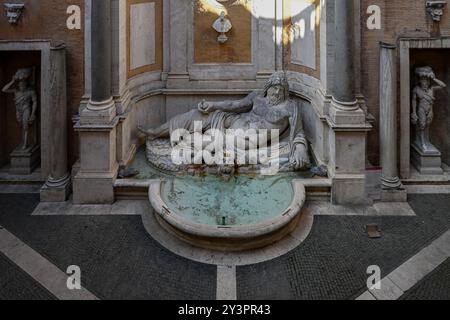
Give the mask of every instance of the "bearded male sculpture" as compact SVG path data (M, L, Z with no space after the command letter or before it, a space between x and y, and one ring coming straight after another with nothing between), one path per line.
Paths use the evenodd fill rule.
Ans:
M150 162L160 168L172 171L185 170L179 166L173 165L163 160L168 145L167 140L172 139L171 148L180 143L179 130L191 134L200 130L202 134L212 130L223 132L231 131L244 132L253 132L259 136L257 140L245 138L245 151L260 150L268 147L273 152L275 148L280 171L289 171L306 170L311 167L307 141L304 132L298 104L289 98L289 86L285 72L277 72L271 76L263 90L254 91L242 100L232 101L212 102L202 101L195 110L179 115L157 128L146 129L140 127L139 129L147 138L147 156ZM215 143L223 143L217 139ZM239 163L239 167L246 166ZM174 135L178 136L175 140Z

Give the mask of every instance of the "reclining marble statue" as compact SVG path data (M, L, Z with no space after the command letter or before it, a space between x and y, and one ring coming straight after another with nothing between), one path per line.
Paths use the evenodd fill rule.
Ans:
M221 131L234 130L242 132L252 131L258 134L262 132L279 132L277 138L273 134L259 135L265 138L254 141L247 139L245 146L246 151L266 148L276 149L279 163L279 171L289 171L306 170L311 167L308 144L304 131L298 103L289 98L289 86L285 72L277 72L271 76L263 90L254 91L242 100L234 101L210 102L204 101L199 104L197 108L186 113L176 116L166 123L157 128L146 129L141 127L139 129L147 139L147 157L150 162L157 167L172 171L185 171L186 167L175 165L168 160L169 149L179 143L178 139L173 140L173 135L177 130L182 129L186 132L195 133L200 122L202 134L213 129Z

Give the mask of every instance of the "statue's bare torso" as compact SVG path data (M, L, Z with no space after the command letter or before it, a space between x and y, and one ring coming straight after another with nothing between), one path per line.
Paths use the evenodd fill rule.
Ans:
M282 132L286 131L289 127L289 118L293 113L289 111L290 103L289 101L285 101L278 105L272 106L269 105L266 98L259 96L252 99L253 103L253 107L250 112L241 114L230 123L225 124L227 129L239 129L248 130L252 129L257 131L262 130L278 130Z

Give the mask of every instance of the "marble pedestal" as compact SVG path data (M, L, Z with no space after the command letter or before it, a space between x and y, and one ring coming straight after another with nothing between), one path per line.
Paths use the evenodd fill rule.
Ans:
M382 188L381 193L381 201L384 202L407 202L408 198L407 190L405 188L401 187L398 189L394 189Z
M11 164L10 173L17 175L29 175L39 166L40 162L40 146L36 145L25 150L17 149L12 152L10 156L10 160Z
M412 143L412 162L413 164L420 174L427 175L442 175L443 173L441 156L442 156L441 152L437 149L428 151L424 151L416 145Z

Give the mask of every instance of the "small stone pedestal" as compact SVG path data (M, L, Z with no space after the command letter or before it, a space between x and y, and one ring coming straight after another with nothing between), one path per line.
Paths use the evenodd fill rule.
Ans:
M441 152L437 149L424 151L416 145L414 143L412 146L412 162L420 174L425 175L442 175L443 173L441 156L442 156Z
M40 162L40 147L41 146L37 145L24 150L18 149L15 150L11 153L10 158L11 166L10 170L10 174L19 175L29 175L39 166Z
M384 202L407 202L408 198L407 190L402 186L401 188L395 189L382 188L381 195L381 201Z

